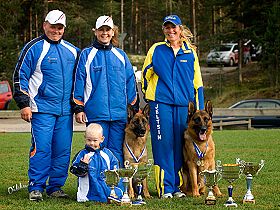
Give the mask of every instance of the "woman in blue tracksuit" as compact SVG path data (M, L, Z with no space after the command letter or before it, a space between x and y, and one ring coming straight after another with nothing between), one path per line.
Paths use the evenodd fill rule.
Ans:
M123 154L122 147L124 136L124 131L127 119L127 110L126 108L128 104L135 105L137 101L136 84L133 68L125 52L114 46L118 36L114 26L112 18L108 16L100 16L97 20L95 30L96 39L90 47L83 49L78 60L75 78L73 99L74 103L74 111L76 115L76 121L79 123L89 123L94 122L99 124L103 127L105 139L103 145L111 150L118 159L122 167L123 165Z
M194 47L190 42L188 37L192 33L183 27L180 18L176 15L169 15L164 18L162 27L166 40L162 42L155 43L148 52L142 71L142 90L145 95L145 99L149 101L150 107L150 128L152 143L152 148L155 166L155 173L156 185L159 197L163 198L182 197L186 195L181 192L179 188L182 183L181 174L180 170L182 166L183 160L182 147L183 149L183 133L187 126L188 104L190 101L195 102L198 109L203 109L204 104L203 87L200 69L197 55Z

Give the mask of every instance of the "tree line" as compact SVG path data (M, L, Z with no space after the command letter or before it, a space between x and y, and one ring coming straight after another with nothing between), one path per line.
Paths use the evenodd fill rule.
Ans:
M261 45L263 53L260 64L269 77L271 86L279 86L280 25L279 0L148 0L104 0L102 1L92 0L2 0L0 8L0 80L6 79L11 80L13 70L17 60L20 51L24 44L42 33L42 23L48 11L54 9L59 9L65 12L67 17L67 26L64 38L81 48L88 46L94 38L92 30L95 25L96 18L101 15L111 15L116 25L119 27L121 47L129 54L145 55L152 44L156 42L164 39L162 32L162 21L165 16L169 14L176 14L180 16L183 23L190 28L194 35L193 42L197 45L200 59L203 60L206 53L214 46L223 42L238 42L241 50L242 43L249 39ZM242 74L240 79L242 83Z

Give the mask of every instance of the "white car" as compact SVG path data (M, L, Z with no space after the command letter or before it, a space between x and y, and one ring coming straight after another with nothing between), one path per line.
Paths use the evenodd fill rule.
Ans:
M207 57L206 61L208 66L220 65L224 65L231 66L238 64L238 44L236 43L224 43L226 44L222 44L214 49L210 51L210 52L207 56Z
M136 78L136 82L138 83L141 82L141 74L142 74L141 70L138 71L136 66L133 66L134 73Z

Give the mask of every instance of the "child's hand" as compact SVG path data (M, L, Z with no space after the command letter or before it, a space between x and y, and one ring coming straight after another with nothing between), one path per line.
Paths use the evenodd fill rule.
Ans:
M83 162L88 164L89 162L90 156L87 154L86 153L81 161L83 161Z

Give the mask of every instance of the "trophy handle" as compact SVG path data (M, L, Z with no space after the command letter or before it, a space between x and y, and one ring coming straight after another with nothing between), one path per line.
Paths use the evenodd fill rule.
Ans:
M127 168L128 168L130 163L127 159L125 162L124 160L124 167Z
M261 162L259 164L260 167L256 173L257 176L259 172L263 167L264 165L264 160L261 160Z

